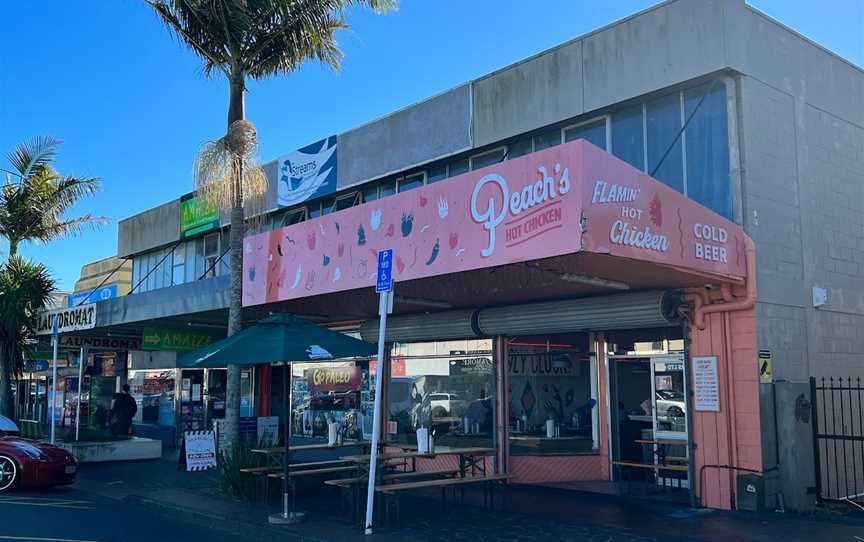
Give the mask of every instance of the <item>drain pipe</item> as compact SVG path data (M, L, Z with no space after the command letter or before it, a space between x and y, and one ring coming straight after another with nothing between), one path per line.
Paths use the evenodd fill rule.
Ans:
M720 312L733 312L752 309L756 302L756 289L755 244L749 236L745 236L746 262L747 277L746 282L746 295L742 298L735 298L728 283L720 286L724 299L731 299L731 302L712 304L704 303L707 292L703 294L694 292L685 294L684 299L694 303L694 309L692 313L694 325L701 330L706 329L705 315ZM700 301L694 301L698 295Z

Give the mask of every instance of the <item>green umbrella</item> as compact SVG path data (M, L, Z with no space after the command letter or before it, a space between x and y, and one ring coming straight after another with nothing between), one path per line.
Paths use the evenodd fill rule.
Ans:
M375 345L322 327L288 314L275 314L240 332L193 352L184 355L178 359L178 365L187 368L199 368L222 367L229 365L249 366L277 362L316 362L348 357L371 356L376 353Z
M287 399L291 375L290 362L325 362L340 358L373 356L376 352L376 345L335 332L288 314L275 314L240 332L193 352L180 356L177 364L186 368L205 368L235 365L248 366L281 362L286 363L286 375L282 379L285 416L283 471L283 512L277 520L290 521L297 516L292 499L292 512L288 512L288 481L289 447L291 432L291 410Z

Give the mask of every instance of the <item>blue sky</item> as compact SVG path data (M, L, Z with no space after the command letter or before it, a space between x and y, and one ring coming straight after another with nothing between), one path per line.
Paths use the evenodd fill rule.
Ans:
M198 59L175 42L143 3L136 0L36 0L4 4L0 48L0 154L5 156L18 142L36 135L52 135L66 141L57 164L61 172L102 177L103 192L74 209L112 218L111 226L75 239L22 247L23 254L49 264L62 289L71 289L82 264L116 253L117 221L169 200L192 189L192 159L202 143L224 133L227 90L223 79L204 79ZM614 21L657 3L652 0L542 0L535 2L508 0L403 0L399 11L382 17L358 11L348 14L352 29L339 35L346 57L339 74L310 63L293 75L250 84L246 114L257 125L265 161L322 137L345 130ZM818 3L777 0L754 0L749 3L860 66L864 65L864 3L860 0L824 0Z

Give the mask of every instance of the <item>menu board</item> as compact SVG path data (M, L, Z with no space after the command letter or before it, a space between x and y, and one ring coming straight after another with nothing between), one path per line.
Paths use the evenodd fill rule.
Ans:
M704 357L692 357L693 369L695 402L694 407L696 411L703 411L720 412L720 405L719 386L716 356L706 356Z

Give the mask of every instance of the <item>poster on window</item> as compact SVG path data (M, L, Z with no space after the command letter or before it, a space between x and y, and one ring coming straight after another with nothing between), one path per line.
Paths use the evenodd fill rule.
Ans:
M696 411L701 411L720 412L719 385L716 356L705 356L703 357L693 357L693 364L694 392L695 402L694 407Z

